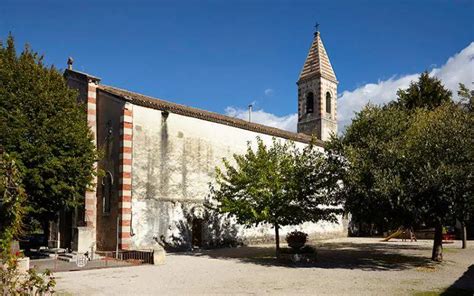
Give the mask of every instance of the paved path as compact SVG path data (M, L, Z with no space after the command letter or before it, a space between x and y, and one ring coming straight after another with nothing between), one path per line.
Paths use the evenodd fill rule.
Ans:
M468 250L461 250L458 242L445 246L445 262L441 264L433 264L428 260L431 250L431 241L381 243L376 239L347 238L327 241L318 245L319 262L312 266L281 266L272 258L273 250L272 246L259 246L216 250L198 254L168 254L166 265L158 266L145 265L132 267L57 273L58 291L80 295L133 295L248 294L260 295L264 294L359 295L406 295L429 291L441 291L455 284L457 287L474 289L474 241L470 241Z

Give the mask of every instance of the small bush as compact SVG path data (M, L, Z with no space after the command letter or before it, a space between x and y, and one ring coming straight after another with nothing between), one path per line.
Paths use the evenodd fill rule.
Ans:
M18 272L18 263L16 258L13 256L4 263L0 264L0 293L3 295L54 295L54 287L56 283L54 278L49 270L39 274L35 269L29 269L26 274Z
M287 234L286 239L287 242L290 247L297 250L303 247L307 241L307 239L308 235L306 233L299 231L295 230Z

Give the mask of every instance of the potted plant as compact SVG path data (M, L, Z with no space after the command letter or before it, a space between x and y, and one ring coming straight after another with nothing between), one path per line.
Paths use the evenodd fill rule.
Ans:
M293 249L298 250L302 248L305 244L307 241L307 236L309 236L305 233L300 231L295 230L287 234L286 239L288 246L292 248Z

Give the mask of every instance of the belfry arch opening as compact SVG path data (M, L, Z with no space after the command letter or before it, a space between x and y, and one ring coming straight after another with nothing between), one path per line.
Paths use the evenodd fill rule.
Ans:
M313 113L314 111L314 94L311 92L309 92L306 96L306 113Z
M326 111L327 113L331 113L332 106L331 105L332 101L331 103L331 95L328 91L326 94Z

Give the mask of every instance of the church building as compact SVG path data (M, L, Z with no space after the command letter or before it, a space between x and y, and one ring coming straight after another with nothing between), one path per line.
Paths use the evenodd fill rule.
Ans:
M256 137L260 137L266 144L272 144L272 138L294 141L297 147L305 147L314 134L318 139L317 144L323 152L324 141L328 139L331 133L337 133L337 80L325 49L319 32L315 32L311 46L297 83L298 125L295 133L171 102L115 87L102 84L100 78L72 69L72 60L64 74L68 86L78 90L80 100L87 103L87 119L101 157L96 168L101 172L95 180L95 190L86 193L84 209L60 216L58 246L81 252L93 250L136 250L153 248L158 244L176 248L211 247L247 242L263 241L273 239L273 231L270 226L244 228L231 219L224 219L204 206L209 194L209 183L214 181L215 166L221 166L223 158L232 159L232 155L245 153L248 141L255 143ZM323 222L284 227L280 231L282 236L295 229L303 230L312 237L344 236L348 225L339 216L339 223Z

